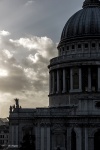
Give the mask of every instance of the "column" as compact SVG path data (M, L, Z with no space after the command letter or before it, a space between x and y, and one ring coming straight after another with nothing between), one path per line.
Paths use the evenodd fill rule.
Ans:
M71 67L70 70L70 91L73 91L73 71Z
M9 129L9 141L8 145L12 145L12 126L10 124Z
M94 137L89 137L88 140L88 150L94 150Z
M82 91L82 75L81 68L79 68L79 90Z
M88 92L91 92L91 68L88 68Z
M54 70L52 73L52 79L53 77L52 83L53 81L52 86L52 93L54 93L54 85L55 81L54 76Z
M81 140L82 137L81 132L81 128L77 128L75 129L76 133L76 146L77 150L81 150L82 148L82 142L81 144L82 138Z
M67 70L63 69L63 91L61 92L65 93L66 91L66 72L65 71Z
M54 93L58 92L57 91L57 70L55 70L54 73Z
M47 126L45 126L44 129L44 150L47 150Z
M44 127L41 127L41 150L44 150Z
M52 83L51 76L51 71L49 74L49 94L51 94L51 81Z
M14 126L12 126L11 129L11 135L12 133L11 139L12 137L11 141L11 145L14 145Z
M15 134L16 138L16 145L18 145L18 125L16 125L16 136Z
M38 125L36 128L36 150L40 150L41 148L41 127Z
M98 67L98 91L100 91L100 67Z
M36 146L36 150L40 149L38 147L38 127L36 125L35 130L35 135L36 141L35 142Z
M67 128L67 150L71 150L71 128L69 128L71 127Z
M50 127L47 127L47 150L50 150L51 145L50 144Z
M59 81L59 70L57 70L57 93L59 93L60 86Z
M86 127L85 130L85 150L88 150L88 132Z

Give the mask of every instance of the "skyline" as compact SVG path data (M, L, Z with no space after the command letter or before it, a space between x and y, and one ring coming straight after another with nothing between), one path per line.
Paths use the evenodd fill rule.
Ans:
M57 51L56 47L60 40L61 33L64 26L68 19L77 11L81 9L83 4L83 0L77 0L77 3L75 3L71 0L61 0L63 1L57 0L53 1L53 0L49 1L45 0L35 0L37 1L31 0L0 0L0 16L1 20L0 27L0 104L0 117L7 117L10 105L14 104L14 99L19 98L21 107L43 107L48 106L48 90L49 86L48 75L48 68L49 60L57 55Z

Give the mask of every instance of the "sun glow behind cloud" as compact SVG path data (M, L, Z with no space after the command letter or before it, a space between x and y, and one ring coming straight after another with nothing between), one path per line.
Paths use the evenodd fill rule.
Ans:
M8 76L8 71L3 69L0 69L0 77L4 77Z
M0 32L1 37L2 36L7 36L11 34L7 31L3 30L1 31Z

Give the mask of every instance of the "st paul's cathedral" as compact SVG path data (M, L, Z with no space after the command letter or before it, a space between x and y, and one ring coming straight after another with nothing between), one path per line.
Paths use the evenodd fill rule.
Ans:
M57 48L58 52L58 56L51 59L48 67L49 71L49 106L46 108L20 108L18 99L15 100L15 107L10 106L9 123L10 128L9 132L9 149L19 149L24 136L28 133L30 136L34 136L35 149L38 150L100 150L100 0L85 0L83 3L82 9L77 12L71 16L65 25L62 32L60 41Z

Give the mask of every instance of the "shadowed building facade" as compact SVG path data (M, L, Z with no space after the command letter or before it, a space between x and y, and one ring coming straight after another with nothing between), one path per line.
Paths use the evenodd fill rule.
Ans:
M83 8L74 14L67 22L62 32L61 38L60 42L58 46L58 56L50 60L49 69L49 107L45 108L28 109L19 107L18 99L16 101L16 105L12 108L10 106L10 111L9 120L10 124L9 147L19 147L24 135L28 133L35 136L35 144L36 150L100 150L100 88L100 4L99 0L86 0L83 4Z

